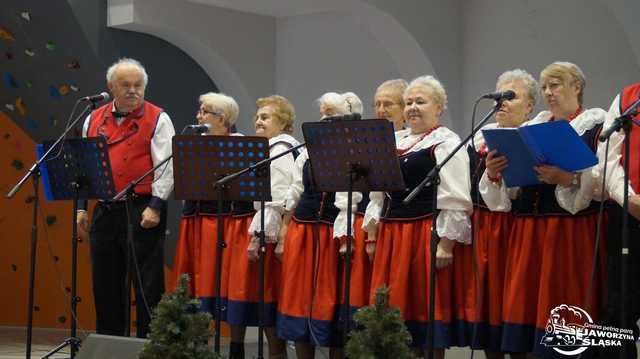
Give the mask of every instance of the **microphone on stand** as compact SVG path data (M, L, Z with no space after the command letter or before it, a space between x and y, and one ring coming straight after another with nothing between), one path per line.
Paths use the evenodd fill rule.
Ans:
M495 92L486 94L482 96L481 97L481 98L486 99L492 99L496 101L513 100L516 96L515 92L511 90L506 90L508 91L500 92Z
M613 124L608 128L603 131L599 137L599 142L605 142L614 132L618 132L624 125L625 119L630 118L634 116L639 112L637 110L640 106L640 97L628 108L624 112L621 116L615 119Z
M103 92L97 95L87 96L80 99L80 101L87 101L94 102L107 101L111 98L110 97L109 93L105 92Z
M185 127L185 130L188 129L192 130L195 133L200 134L205 133L210 131L211 125L209 124L203 123L205 124L197 124L189 125Z

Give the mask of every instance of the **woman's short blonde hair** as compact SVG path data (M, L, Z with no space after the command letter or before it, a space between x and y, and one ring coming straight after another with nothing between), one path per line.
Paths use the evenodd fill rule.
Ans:
M515 70L510 70L503 73L499 76L496 85L496 90L506 83L519 82L523 84L525 88L530 101L531 101L532 105L536 105L539 88L538 90L538 84L531 74L524 70L520 69L513 69Z
M236 101L230 96L220 93L209 92L204 94L199 97L199 101L201 105L205 106L209 111L221 114L225 117L225 127L230 128L235 124L239 114L239 107Z
M447 108L447 95L443 85L435 77L428 75L418 77L410 82L403 94L403 100L407 97L408 92L416 88L426 90L430 90L432 98L437 103L441 105L443 110Z
M326 106L331 106L335 108L338 114L342 115L355 114L363 114L363 105L361 100L355 93L351 92L346 92L341 94L334 92L329 92L324 94L315 101L319 107Z
M404 107L403 95L408 85L407 81L403 79L391 79L393 80L388 80L382 83L376 90L376 95L383 90L387 90L393 93L393 96L396 97L402 107Z
M578 95L578 102L581 107L583 103L583 96L586 85L586 78L582 70L575 64L568 62L563 62L559 61L551 64L541 71L540 76L540 83L543 84L545 79L553 78L558 79L564 84L569 85L577 84L580 89Z
M295 119L295 109L289 100L282 96L278 95L272 95L264 98L259 98L256 102L257 107L260 108L271 105L275 108L275 114L278 119L284 126L283 132L291 134L293 131L293 126Z

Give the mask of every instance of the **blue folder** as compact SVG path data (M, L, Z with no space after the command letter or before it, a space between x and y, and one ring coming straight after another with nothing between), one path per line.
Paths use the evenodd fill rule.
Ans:
M507 168L503 170L502 175L507 187L523 186L541 184L533 167L540 165L549 165L558 167L569 172L576 172L596 165L598 161L594 153L566 120L558 120L549 122L517 128L498 128L481 130L490 151L496 149L498 154L506 156L509 161Z
M41 179L42 181L44 196L47 201L51 201L55 200L53 193L51 184L49 180L49 175L48 171L47 162L43 161L40 166ZM45 151L43 144L36 144L36 153L38 160L44 155Z

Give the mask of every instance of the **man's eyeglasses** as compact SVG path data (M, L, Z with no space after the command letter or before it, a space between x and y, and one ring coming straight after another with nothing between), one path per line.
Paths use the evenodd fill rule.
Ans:
M386 110L398 104L393 102L388 101L380 102L376 101L373 105L375 109L377 109L381 107L385 110Z

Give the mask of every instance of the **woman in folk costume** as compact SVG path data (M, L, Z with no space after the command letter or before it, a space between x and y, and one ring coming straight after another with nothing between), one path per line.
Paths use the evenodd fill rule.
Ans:
M372 251L373 247L369 245L369 252L366 251L366 233L362 227L364 216L369 200L369 193L354 192L353 201L354 210L352 231L353 235L353 245L350 293L350 309L352 313L359 308L369 304L371 273L374 252ZM396 138L406 135L410 130L405 128L403 95L408 83L402 79L394 79L383 82L377 89L374 98L374 108L377 118L386 119L393 123ZM336 197L336 206L341 210L334 223L333 236L341 241L340 252L343 257L346 252L346 204L347 196L345 192L337 192Z
M193 295L201 301L201 310L210 312L215 315L217 293L216 292L217 216L217 201L186 201L183 207L180 225L180 233L176 250L174 265L174 273L178 276L183 273L190 274ZM239 110L236 101L227 95L211 92L200 96L200 106L197 116L198 124L209 124L209 131L203 135L231 136L230 130L237 118ZM247 236L247 229L254 211L251 202L235 202L225 201L223 205L224 240L228 244L231 238ZM229 274L229 262L231 247L227 246L222 252L221 289L220 295L222 303L222 321L226 318L226 305Z
M257 235L261 228L260 220L261 216L260 202L255 202L254 207L257 211L250 223L247 234L230 239L231 254L230 259L230 277L228 288L227 322L231 325L231 358L244 358L244 339L247 326L256 326L260 325L258 314L260 301L259 282L259 241ZM292 153L272 161L270 165L271 201L265 203L264 214L265 220L264 225L266 246L264 254L265 268L264 296L265 300L264 324L269 346L269 358L284 358L286 354L285 342L276 336L275 327L277 306L280 290L281 265L274 252L276 247L284 210L285 197L293 179L292 170L296 156ZM256 136L266 137L269 141L271 158L299 144L291 135L295 118L295 111L293 106L285 97L275 95L258 99L257 104L258 108L255 117Z
M341 337L336 314L340 299L339 276L338 272L339 258L339 242L333 239L333 224L340 210L335 205L335 193L319 192L313 180L307 151L303 150L296 159L293 171L293 180L287 196L285 213L279 241L283 240L281 294L278 309L277 333L279 337L296 343L297 358L314 358L315 346L331 347L331 358L341 357L340 342ZM340 94L331 92L325 94L318 99L322 119L354 113L362 113L362 103L356 95L351 93Z
M577 306L595 314L600 297L600 283L599 276L590 293L588 291L595 247L598 203L591 200L592 188L590 170L572 173L550 166L535 167L541 184L508 189L501 177L501 171L508 165L507 158L490 151L486 159L486 169L478 187L487 206L494 211L512 211L514 217L508 245L503 305L503 329L502 350L512 352L512 357L524 357L528 351L542 357L562 356L551 348L541 344L552 311L563 304ZM548 111L544 111L522 126L538 124L556 120L567 120L589 147L595 151L597 138L607 114L601 109L583 109L583 95L586 82L583 72L574 64L566 62L556 62L549 65L541 72L540 81L541 91Z
M387 193L372 192L363 225L368 234L367 245L375 248L371 288L371 296L381 285L387 285L390 290L389 304L399 309L412 336L412 345L420 355L427 344L427 329L429 320L435 320L435 343L437 358L444 358L444 349L451 344L450 332L452 323L453 283L453 260L471 240L470 214L472 209L469 180L469 160L466 151L458 151L440 172L441 181L437 194L437 209L439 213L435 225L440 238L436 251L436 287L435 318L429 318L429 297L430 249L433 209L433 187L428 186L406 207L402 202L406 195L422 181L427 173L459 144L460 138L449 129L440 125L440 118L446 107L446 93L440 82L431 76L422 76L412 81L403 94L405 119L411 131L398 141L397 148L400 164L407 190Z
M466 291L456 292L456 320L463 325L458 332L460 336L458 346L469 346L473 349L484 349L487 359L504 358L501 348L501 341L504 279L507 259L506 255L512 220L512 212L490 212L478 191L478 184L485 170L485 159L488 152L482 132L478 131L467 148L470 159L471 193L474 209L472 218L473 238L473 245L463 253L465 269L455 273L456 285L466 286ZM512 90L516 95L514 99L504 101L495 116L496 122L486 125L483 129L518 127L529 119L535 105L538 88L536 80L526 71L519 69L504 72L499 76L495 90L501 92Z

